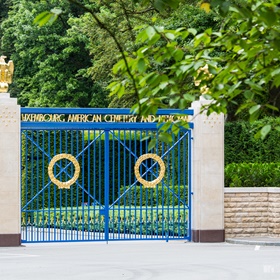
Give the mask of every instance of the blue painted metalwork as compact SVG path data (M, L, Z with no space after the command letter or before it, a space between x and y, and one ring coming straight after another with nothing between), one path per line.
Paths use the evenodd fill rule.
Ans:
M44 122L22 121L21 125L22 135L22 242L48 242L134 240L152 240L191 239L191 130L181 129L177 136L173 136L173 141L170 145L159 140L157 123L115 122ZM71 185L70 189L59 189L49 178L48 167L52 158L59 154L72 154L78 162L81 170L77 181ZM138 181L134 173L134 166L140 155L152 153L160 156L166 167L166 172L162 181L154 188L148 189L143 187ZM115 114L125 115L129 114L129 109L80 109L58 108L22 108L22 114ZM66 159L62 159L54 165L53 172L55 177L62 182L68 181L73 177L75 170L73 163ZM141 176L146 180L151 181L158 177L160 169L158 163L149 159L142 162L140 169ZM149 152L147 136L157 139L157 145ZM176 110L162 110L158 114L166 115L183 113ZM193 111L187 109L184 113L192 115Z
M100 108L32 108L25 107L21 108L21 113L24 114L94 114L107 115L111 114L116 115L130 115L132 114L130 109L124 108L112 108L108 109ZM157 113L157 115L170 115L174 114L193 115L194 113L192 109L181 110L173 109L159 109Z

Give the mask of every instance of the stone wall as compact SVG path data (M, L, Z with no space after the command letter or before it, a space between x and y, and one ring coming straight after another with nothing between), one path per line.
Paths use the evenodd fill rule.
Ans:
M267 236L280 237L280 188L225 188L224 211L225 233L226 238L255 236Z

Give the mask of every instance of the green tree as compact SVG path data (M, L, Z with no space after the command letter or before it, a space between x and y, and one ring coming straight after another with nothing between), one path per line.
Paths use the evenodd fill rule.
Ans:
M175 30L168 30L164 26L150 25L142 28L137 37L137 41L142 45L131 55L126 55L126 61L120 60L114 67L114 73L120 77L109 86L113 94L119 95L130 94L132 84L137 85L136 90L139 102L132 109L144 115L156 112L158 108L175 107L183 109L192 101L199 97L202 91L207 94L203 96L212 101L207 109L209 114L214 111L227 114L230 103L237 106L236 113L247 112L251 121L272 112L279 114L280 85L279 42L280 9L278 0L273 0L269 2L257 0L251 0L237 4L217 0L212 2L224 17L224 22L219 32L214 32L210 27L200 34L194 29L179 28ZM273 126L267 123L260 131L258 135L264 138ZM195 81L200 81L199 86L189 89L188 84L190 80ZM156 63L160 66L160 71L152 66ZM223 52L222 56L216 53ZM128 76L128 72L133 74ZM280 130L277 125L276 129Z
M45 1L37 2L24 0L22 1L12 1L8 18L1 23L2 37L2 51L15 62L15 73L14 82L11 88L11 93L19 98L20 104L24 106L49 107L87 107L91 106L104 107L108 106L107 94L98 83L93 82L87 71L91 64L89 52L87 49L88 39L85 35L80 32L76 25L76 20L81 14L81 9L66 2L63 5L65 12L54 24L50 24L40 27L33 23L37 14L47 9L53 8L62 1L51 1L51 5Z

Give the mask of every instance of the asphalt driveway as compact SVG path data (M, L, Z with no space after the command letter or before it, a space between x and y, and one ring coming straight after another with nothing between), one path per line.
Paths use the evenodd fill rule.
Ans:
M185 279L195 280L214 279L222 280L231 279L253 280L262 279L280 279L280 247L274 246L245 245L222 243L203 244L193 243L186 243L182 241L172 241L168 242L158 241L129 241L125 242L111 242L107 244L103 242L79 243L54 243L28 244L22 247L0 248L0 280L78 280L84 279L97 280L117 280L121 279L142 280L162 280Z

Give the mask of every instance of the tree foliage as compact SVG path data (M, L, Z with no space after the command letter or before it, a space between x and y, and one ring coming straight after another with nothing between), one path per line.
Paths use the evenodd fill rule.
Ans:
M90 66L90 57L88 49L87 51L88 38L77 29L75 20L83 12L78 8L70 4L66 1L63 5L65 13L51 25L47 24L40 27L34 24L34 19L38 14L51 8L54 13L56 5L61 5L61 1L50 1L50 3L45 1L35 2L27 0L22 1L12 1L8 16L1 25L1 29L3 33L1 48L1 52L13 60L16 66L13 86L11 88L11 93L19 98L20 104L24 106L47 107L87 107L92 106L105 107L109 104L106 100L107 94L98 83L93 82L87 71Z
M214 32L211 27L199 34L196 29L187 28L167 29L163 26L157 25L143 25L136 39L142 45L132 54L128 54L126 58L128 62L129 72L134 75L128 75L127 65L121 60L114 66L113 71L121 77L109 86L112 93L121 96L130 92L130 84L136 84L139 102L132 108L136 111L145 114L154 113L158 108L175 107L183 109L192 101L200 96L202 91L206 93L204 97L212 101L208 109L209 114L213 111L226 114L230 103L238 105L237 114L244 111L248 112L251 122L270 111L279 112L280 102L280 76L279 53L280 49L279 36L280 11L278 0L268 2L257 0L251 0L238 5L227 2L227 6L219 5L225 18L223 25L219 32ZM266 124L259 133L263 139L271 129L271 124ZM189 88L188 84L192 81L200 81L196 88ZM224 55L216 55L221 51ZM158 65L157 70L153 65ZM216 5L221 4L216 1Z
M112 96L116 96L124 101L131 100L135 103L132 110L144 115L155 113L158 108L178 108L183 109L189 106L190 102L199 98L203 92L205 98L211 101L208 112L222 112L230 116L237 115L247 116L251 121L267 115L279 115L280 100L279 35L280 8L278 0L265 1L261 0L238 0L230 1L214 0L201 2L200 10L197 1L159 0L150 1L144 0L90 1L66 0L57 2L51 7L43 7L41 2L40 9L29 6L29 13L17 21L31 20L37 13L37 22L43 25L40 30L40 36L35 27L24 41L28 48L37 36L41 38L43 46L31 48L29 52L23 52L23 42L17 45L16 53L27 56L35 53L38 58L34 69L39 68L42 73L36 75L35 71L29 74L28 79L18 80L26 87L33 87L35 82L46 87L41 96L46 96L47 92L56 91L61 101L71 105L63 91L56 90L50 81L45 82L42 77L50 77L57 79L56 84L68 84L67 90L74 91L81 87L78 80L90 76L95 80L100 80L103 87L110 82L109 88ZM55 72L52 66L60 67L69 72L67 83ZM11 29L7 32L11 38L24 36L25 32ZM271 124L266 124L258 134L263 139L272 128ZM82 50L90 50L90 57L83 56L84 62L78 57ZM75 5L78 16L67 16ZM42 59L44 53L52 52L47 61ZM48 48L49 41L58 42ZM29 26L23 21L20 28ZM76 102L83 99L78 93ZM28 93L24 93L23 97L29 100ZM108 71L114 63L113 72ZM29 70L21 65L23 72ZM17 7L28 1L24 0ZM44 97L39 103L44 104ZM63 34L62 39L57 34ZM91 65L87 64L91 58ZM60 66L58 61L63 61ZM42 30L46 33L42 36ZM73 67L80 63L79 67ZM26 61L31 61L29 57Z

